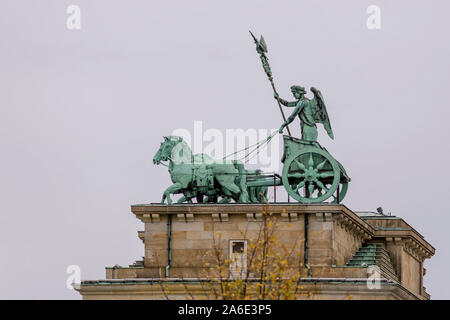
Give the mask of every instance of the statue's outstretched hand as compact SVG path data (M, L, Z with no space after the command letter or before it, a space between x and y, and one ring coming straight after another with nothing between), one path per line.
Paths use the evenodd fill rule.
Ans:
M279 129L278 133L279 132L281 134L282 134L285 126L284 123Z
M279 98L279 96L277 92L274 92L274 98L278 100Z

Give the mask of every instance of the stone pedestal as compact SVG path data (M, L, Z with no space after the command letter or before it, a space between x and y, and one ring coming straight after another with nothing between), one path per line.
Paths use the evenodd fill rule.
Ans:
M170 298L186 298L186 287L199 298L207 298L202 282L209 280L202 273L206 265L211 265L211 257L215 247L229 248L231 242L256 238L264 215L269 213L278 220L276 232L278 241L288 247L293 245L304 260L301 282L303 290L310 292L315 299L430 299L423 286L424 260L432 256L436 250L422 236L401 218L373 213L353 212L343 205L325 204L304 205L295 203L276 203L272 204L189 204L163 205L159 204L133 205L130 210L144 223L144 231L139 231L138 235L145 245L145 256L128 267L107 267L105 280L83 281L77 289L85 299L166 299L168 294L161 292L161 281L170 285ZM375 289L368 285L372 266L376 266L381 274L380 286Z

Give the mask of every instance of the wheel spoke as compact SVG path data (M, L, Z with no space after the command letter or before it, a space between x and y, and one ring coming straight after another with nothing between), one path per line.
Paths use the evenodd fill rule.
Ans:
M334 172L332 171L325 171L318 173L318 177L321 178L325 178L334 176Z
M325 160L318 165L317 165L316 169L319 170L321 170L327 162L328 161L326 158Z
M294 188L294 192L299 192L297 191L305 185L305 181L300 181L302 182L298 183L296 187Z
M327 189L326 187L322 182L318 180L316 183L318 187L324 190L328 191L328 187Z
M310 168L312 168L314 164L313 159L312 153L311 151L310 156L308 164Z
M306 175L304 173L296 172L292 173L288 173L288 177L291 178L302 178Z
M294 161L300 169L305 170L306 170L306 167L300 162L296 159L294 159Z

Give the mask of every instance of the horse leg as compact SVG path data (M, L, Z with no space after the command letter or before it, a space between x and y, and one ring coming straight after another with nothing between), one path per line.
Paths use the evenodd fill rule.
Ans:
M206 199L206 202L209 203L216 203L218 199L218 196L216 195L208 195Z
M250 199L252 203L256 203L259 202L256 195L256 187L252 187L248 189L250 190L249 191Z
M222 204L225 203L230 203L231 199L231 197L227 196L223 196L222 198L218 203Z
M242 203L246 203L251 202L250 197L248 192L247 181L247 172L245 169L243 164L237 161L234 161L234 165L236 169L238 169L239 176L238 177L239 196L239 202Z
M267 196L268 188L264 186L262 187L257 187L257 193L259 202L263 203L268 201Z
M239 202L236 200L240 198L240 188L233 182L227 182L223 184L222 185L222 189L225 195L230 196L237 202Z
M204 194L199 194L196 196L197 202L198 203L203 203L204 196L202 195Z
M242 179L241 179L239 187L240 191L239 198L239 202L242 203L246 203L251 202L250 199L246 182L246 178L244 176L242 181Z
M167 202L170 206L172 204L172 200L170 196L170 195L175 193L181 189L182 189L182 184L177 182L178 183L175 183L166 189L164 192L162 203L164 203L164 199L166 196L167 200Z
M222 193L222 199L218 202L221 203L228 203L230 202L232 197L232 193L226 188L222 185L221 189Z

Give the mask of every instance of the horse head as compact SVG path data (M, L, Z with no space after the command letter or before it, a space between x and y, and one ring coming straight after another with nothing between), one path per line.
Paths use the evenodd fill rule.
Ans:
M172 136L164 136L164 141L160 144L160 148L159 149L156 153L153 159L153 163L159 165L161 162L171 160L172 151L176 145L183 141L184 140L180 137Z

